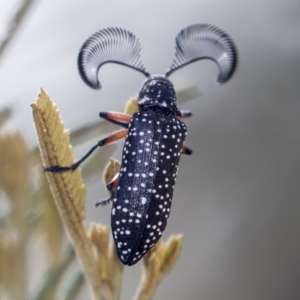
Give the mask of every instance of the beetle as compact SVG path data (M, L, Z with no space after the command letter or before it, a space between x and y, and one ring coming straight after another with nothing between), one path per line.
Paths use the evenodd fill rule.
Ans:
M187 132L186 125L181 119L190 116L191 112L183 112L178 109L176 94L172 83L168 78L172 73L185 66L198 60L207 59L213 60L219 66L219 73L217 83L224 83L232 77L237 65L237 50L231 38L222 30L212 25L206 24L194 24L181 30L175 40L175 58L169 70L163 75L151 75L145 69L140 59L140 44L138 39L129 31L119 28L109 28L100 30L89 37L80 50L78 58L78 67L80 76L87 85L94 89L100 89L101 85L97 76L102 65L106 63L114 63L124 65L142 73L147 78L143 84L138 97L138 112L131 116L123 113L109 112L100 112L100 117L124 128L101 140L95 145L79 160L71 166L53 166L45 168L45 171L56 172L62 172L76 169L95 149L112 143L125 137L120 171L107 186L111 194L110 198L96 204L102 205L112 201L111 220L112 232L119 258L123 264L130 266L138 262L155 244L160 238L167 224L171 207L174 188L181 154L191 155L192 151L184 144Z

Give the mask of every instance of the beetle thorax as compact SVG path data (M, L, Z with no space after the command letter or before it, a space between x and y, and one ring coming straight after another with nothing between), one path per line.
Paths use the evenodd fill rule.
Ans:
M145 81L139 94L139 100L138 102L140 110L144 110L150 107L161 107L165 109L168 109L174 113L174 115L181 115L181 114L177 105L177 100L175 91L173 85L170 80L169 80L164 76L158 75L154 75L156 76L152 76Z

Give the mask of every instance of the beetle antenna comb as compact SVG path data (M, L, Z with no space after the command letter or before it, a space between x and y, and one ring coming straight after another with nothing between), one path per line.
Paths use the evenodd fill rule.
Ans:
M233 41L224 31L212 25L206 24L194 24L183 29L176 37L175 56L174 60L170 68L165 75L167 77L171 75L175 71L193 62L203 59L210 59L216 62L219 68L219 74L215 82L222 84L229 80L232 76L237 66L237 51Z
M117 63L129 67L142 73L147 77L151 76L145 69L140 59L140 51L141 49L139 40L129 31L119 28L106 28L98 31L89 37L83 45L80 50L78 58L78 67L79 73L85 83L92 88L96 89L100 89L101 85L98 79L98 72L101 66L106 63Z

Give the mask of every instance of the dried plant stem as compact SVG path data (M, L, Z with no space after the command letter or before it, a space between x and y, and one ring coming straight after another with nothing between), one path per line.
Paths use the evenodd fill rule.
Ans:
M59 282L64 274L65 271L73 261L75 257L75 253L74 248L70 245L62 261L58 264L48 269L46 273L43 278L43 282L39 285L39 289L35 296L33 296L33 300L35 300L54 299L55 297L56 289Z
M66 289L63 295L62 299L67 300L71 300L76 299L76 297L85 282L85 278L83 272L80 270L76 272L78 273L73 274L69 284Z
M83 223L85 216L85 188L82 182L80 171L77 170L73 172L57 173L46 173L53 196L65 227L74 245L78 257L81 263L92 290L93 295L95 300L111 300L112 296L107 282L101 280L101 275L97 267L97 261L93 249L91 240L89 238ZM36 102L32 104L33 116L36 127L38 137L44 166L59 165L71 165L74 161L72 150L69 144L69 135L65 131L57 108L53 105L48 95L42 89Z
M29 177L28 167L29 163L26 145L22 137L18 132L13 134L7 134L0 137L0 189L6 194L12 208L6 219L7 222L0 231L0 248L2 248L0 256L0 281L4 286L9 287L8 291L10 299L27 299L28 295L28 282L26 258L27 258L28 234L29 236L25 211L28 204L24 198L28 188L28 175Z
M30 8L35 1L36 0L23 0L18 9L11 20L8 25L7 33L2 40L0 44L0 60L4 51L12 39L23 20L28 12Z
M162 279L172 268L176 262L180 252L182 245L183 237L181 234L176 236L171 236L165 244L161 241L160 241L154 246L152 250L148 252L143 261L144 263L144 270L140 286L137 293L135 300L149 300L153 299L154 294L159 284Z
M123 270L124 266L120 263L116 250L114 242L112 236L110 239L109 246L109 250L108 254L109 260L110 261L112 262L110 266L110 273L111 285L113 293L113 299L117 300L120 299L121 295L122 280L123 274Z
M93 224L92 222L90 230L90 238L95 247L98 258L98 266L101 276L102 280L108 282L112 292L113 299L116 300L120 299L121 288L123 271L124 266L121 263L117 255L113 239L107 227L99 224Z

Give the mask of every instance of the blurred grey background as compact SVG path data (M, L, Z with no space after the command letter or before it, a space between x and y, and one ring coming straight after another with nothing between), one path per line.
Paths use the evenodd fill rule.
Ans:
M0 107L13 106L14 116L8 127L21 130L30 146L37 144L29 105L35 100L40 87L45 88L60 109L66 127L73 129L98 120L98 111L121 110L129 97L136 95L144 79L140 73L115 65L105 65L99 74L104 89L95 92L84 84L78 75L76 61L79 48L87 37L98 29L110 26L124 27L136 34L142 45L142 59L147 70L153 74L162 73L171 65L174 51L174 38L183 27L195 23L211 23L221 28L231 35L239 50L240 57L238 70L230 82L221 87L213 84L218 70L211 61L198 62L175 73L171 78L177 90L192 85L199 86L202 96L185 104L181 108L193 110L194 117L186 121L189 131L187 143L195 152L192 157L182 157L169 224L163 238L182 232L185 238L181 256L173 271L164 279L157 292L156 299L244 300L287 299L300 299L300 239L299 235L300 215L300 139L299 135L300 121L300 0L254 0L250 1L224 0L106 1L65 1L36 1L22 26L0 60ZM102 169L88 187L87 220L110 224L110 207L94 209L94 203L107 195L101 181ZM122 299L131 299L139 280L141 265L126 268ZM0 0L0 39L5 32L10 15L19 1ZM76 149L76 156L80 157L95 141L91 141ZM120 158L121 142L114 156Z

